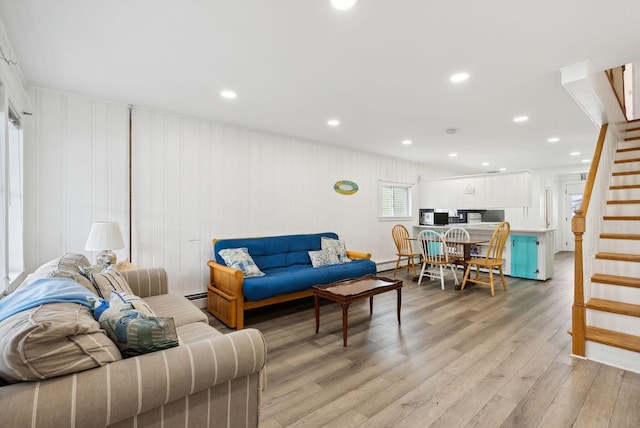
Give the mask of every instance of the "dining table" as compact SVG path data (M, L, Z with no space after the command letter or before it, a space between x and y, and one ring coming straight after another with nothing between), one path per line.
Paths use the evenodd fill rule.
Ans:
M457 258L451 261L454 264L463 267L463 273L466 268L467 263L472 257L471 251L472 247L489 242L490 241L485 239L479 240L464 240L444 239L445 244L462 245L463 249L463 258L461 259ZM418 241L418 238L409 237L405 239L413 241ZM455 285L455 290L461 290L461 284ZM473 279L468 279L469 283L473 284Z

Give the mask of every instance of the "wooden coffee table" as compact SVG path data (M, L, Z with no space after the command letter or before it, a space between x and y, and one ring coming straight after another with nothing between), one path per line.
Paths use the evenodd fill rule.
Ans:
M364 277L337 282L327 285L313 286L314 302L316 325L316 335L319 331L319 298L321 297L338 303L342 306L343 322L343 346L347 347L348 311L349 305L354 301L368 297L370 300L370 314L372 314L373 308L373 296L382 293L393 290L397 290L397 313L398 323L400 323L401 301L401 288L403 284L402 280L391 279L372 275L368 275Z

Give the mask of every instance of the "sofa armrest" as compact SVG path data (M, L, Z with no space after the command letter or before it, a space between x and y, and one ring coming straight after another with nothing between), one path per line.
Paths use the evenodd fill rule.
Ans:
M215 285L215 287L231 295L239 297L243 295L242 292L244 280L244 274L240 271L218 263L212 260L207 263L210 268L210 283Z
M91 370L38 382L26 382L0 387L0 412L4 424L8 426L59 426L94 427L114 424L163 406L164 410L157 413L166 419L185 411L182 405L176 406L167 405L221 384L221 394L231 400L235 397L253 397L259 404L263 385L263 372L266 360L266 345L261 333L253 328L208 338L190 344L119 361ZM234 382L234 394L229 394L231 380L244 377L258 378L258 382ZM248 391L237 394L235 390L240 386Z
M166 270L163 268L149 268L145 269L124 270L120 272L127 281L134 294L140 297L146 297L165 294L168 294L168 282Z
M358 252L354 251L347 251L347 257L351 259L370 259L371 257L371 253Z
M210 270L210 284L208 285L207 306L207 310L228 326L240 330L244 328L244 297L243 293L244 277L242 271L230 268L228 266L220 264L211 259L208 263Z

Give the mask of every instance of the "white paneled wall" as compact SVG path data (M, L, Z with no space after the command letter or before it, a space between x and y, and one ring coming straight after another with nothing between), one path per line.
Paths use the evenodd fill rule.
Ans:
M133 263L143 266L164 266L168 269L172 284L184 294L202 293L208 280L207 261L212 258L211 239L218 238L256 236L333 231L346 241L349 249L371 252L374 260L381 262L395 259L395 250L390 233L393 222L380 221L378 217L378 180L414 183L415 212L418 207L416 182L421 171L417 164L240 128L223 124L139 109L133 109ZM337 180L350 180L359 184L359 192L350 196L340 195L332 189Z
M418 180L454 174L414 163L192 118L135 108L132 114L132 263L142 267L162 266L168 270L172 292L188 295L205 292L208 279L207 261L212 257L211 239L218 238L335 231L346 241L349 249L370 252L378 263L395 260L395 250L390 232L394 223L378 219L378 181L383 180L413 184L414 219L402 222L411 229L418 213ZM128 247L129 225L129 183L128 106L48 90L32 89L33 115L25 131L26 237L25 253L28 271L66 252L83 252L92 260L94 255L82 249L93 220L119 221ZM334 182L349 179L359 184L359 191L350 197L333 191ZM117 252L120 261L130 255L127 248Z
M95 255L83 249L93 220L109 220L118 221L128 246L128 107L77 96L42 90L30 90L33 109L33 115L27 122L25 130L25 262L28 273L44 262L68 252L84 252L92 261ZM120 260L129 256L128 248L116 252Z

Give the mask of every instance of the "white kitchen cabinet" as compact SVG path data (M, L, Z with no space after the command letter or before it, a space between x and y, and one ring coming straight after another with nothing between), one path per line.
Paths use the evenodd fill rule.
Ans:
M532 202L531 188L532 184L532 173L528 171L523 171L512 173L502 173L446 178L426 181L420 183L420 207L425 208L489 209L494 208L523 207L530 207Z
M454 192L455 183L447 180L441 181L429 181L420 183L419 187L420 201L420 207L441 208L453 208L456 206L449 204L454 202L450 195Z

